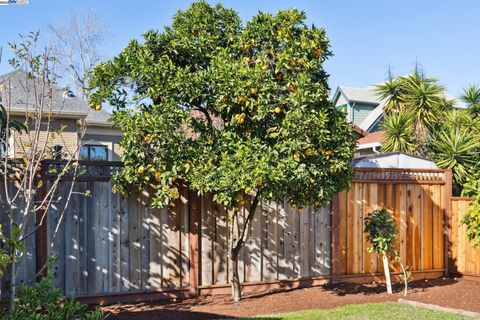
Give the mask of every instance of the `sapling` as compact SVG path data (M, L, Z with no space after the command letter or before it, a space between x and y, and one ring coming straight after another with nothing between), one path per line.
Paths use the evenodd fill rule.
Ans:
M392 294L392 290L388 258L393 262L399 262L402 270L401 280L403 280L405 287L404 295L407 295L408 282L411 272L408 267L404 267L396 250L395 249L395 242L397 239L397 227L395 221L392 216L388 214L386 208L382 208L377 210L372 211L369 216L365 220L365 230L367 241L369 241L371 245L367 250L371 253L375 253L382 257L387 288L387 293Z

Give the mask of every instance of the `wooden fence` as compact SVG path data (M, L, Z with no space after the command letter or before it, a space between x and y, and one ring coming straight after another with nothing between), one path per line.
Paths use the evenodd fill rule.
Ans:
M35 234L35 217L31 215L28 218L27 227L24 234L32 234L23 243L24 249L21 253L17 265L16 278L18 283L24 283L33 284L36 280L37 268L36 263L37 254L36 249L37 248ZM0 221L1 229L3 234L9 234L10 230L9 216L7 212L10 208L6 206L5 196L6 196L4 183L0 183ZM19 194L14 206L11 208L13 213L14 223L18 225L21 223L23 215L23 210L25 202L21 194ZM0 277L0 298L6 298L8 294L8 290L10 286L10 276L8 273ZM11 197L13 197L17 188L14 181L9 181L7 188Z
M312 208L306 208L300 211L293 209L287 204L269 204L263 203L258 208L250 231L250 235L245 247L240 254L240 264L239 268L240 280L245 283L252 283L267 282L292 279L321 278L330 275L330 252L331 248L330 231L330 207L314 212ZM228 239L226 235L229 227L225 210L213 203L210 197L206 197L201 200L202 204L200 249L201 255L200 265L201 283L200 289L205 292L211 292L209 286L224 287L229 284L230 274L227 256ZM248 214L245 208L243 215Z
M452 215L451 219L452 229L451 235L450 270L453 273L462 275L467 277L480 279L480 248L475 248L472 242L467 241L465 226L460 223L464 215L468 210L471 199L459 197L452 198Z
M396 249L404 266L411 267L415 277L440 276L445 272L445 232L446 228L445 219L448 215L449 199L447 190L451 174L447 171L430 169L426 170L384 169L356 169L355 178L349 190L341 192L337 197L336 203L338 215L334 217L334 241L333 246L335 278L346 280L364 279L368 276L382 277L383 265L376 255L368 252L369 245L363 232L365 219L372 210L385 207L388 213L394 216L398 229ZM399 264L391 265L395 275L400 271Z
M190 288L191 274L191 246L198 248L198 264L197 268L199 289L205 292L211 291L210 286L228 286L230 275L227 257L228 233L228 221L225 210L212 202L210 197L197 198L185 189L173 208L160 210L150 209L148 193L126 198L111 191L111 182L99 182L81 181L75 184L75 192L91 191L89 197L79 194L74 195L55 239L53 239L54 229L62 214L53 210L49 216L48 231L49 254L57 257L53 271L55 284L69 295L84 296L131 292L142 292L166 290L172 292L186 291ZM242 282L255 282L329 275L330 254L329 209L314 213L309 208L298 214L282 206L261 204L251 230L251 236L241 254L240 269ZM190 230L193 207L198 207L199 223L198 243L190 243L196 235ZM61 190L68 190L67 183Z
M67 211L62 212L72 183L68 178L61 182L58 194L59 200L48 215L48 222L37 230L21 263L19 281L30 282L50 255L58 257L52 268L55 284L67 294L82 297L91 302L151 299L205 293L229 293L228 284L231 276L227 255L229 221L224 208L214 203L210 196L201 197L183 187L174 207L158 210L149 208L150 196L147 192L128 197L112 192L110 177L119 167L120 163L83 163L84 174L76 181ZM311 207L298 211L291 208L285 203L262 203L257 210L248 241L240 256L240 277L246 291L317 284L327 281L369 281L381 277L383 270L378 258L367 251L368 244L363 233L364 220L368 213L377 208L384 207L394 216L399 228L397 248L405 265L412 267L416 278L440 276L446 274L450 247L455 249L449 254L459 265L458 271L464 273L478 273L480 261L464 263L469 269L463 270L460 260L472 257L471 251L462 252L453 245L457 242L469 250L457 222L464 211L456 199L450 214L451 177L449 170L355 169L355 178L350 189L340 193L330 207L315 212ZM2 296L5 297L8 281L8 275L2 279ZM60 167L61 163L51 162L47 166ZM47 173L45 185L53 183ZM392 265L394 275L398 270L398 265Z
M95 298L91 301L97 302L108 297L116 301L122 296L144 299L168 296L186 296L190 293L224 292L229 288L230 272L227 256L228 234L228 219L224 208L214 203L209 196L201 197L183 187L179 198L173 207L161 210L150 208L150 195L146 192L126 197L112 191L111 175L118 167L119 163L83 163L81 167L84 174L73 183L68 177L61 181L46 223L33 233L26 254L22 259L18 282L32 283L50 255L57 258L50 270L53 274L54 284L68 295ZM285 285L298 285L306 282L324 281L330 276L331 246L331 213L329 208L315 212L310 208L297 211L284 204L270 204L262 203L257 210L247 243L240 255L240 273L241 281L257 287L279 286L280 281L291 281ZM56 176L47 174L53 169L61 170L61 163L46 162L45 186L51 186ZM7 298L9 277L5 275L2 279L3 286L2 297ZM12 189L15 182L10 180ZM35 227L35 220L30 226Z

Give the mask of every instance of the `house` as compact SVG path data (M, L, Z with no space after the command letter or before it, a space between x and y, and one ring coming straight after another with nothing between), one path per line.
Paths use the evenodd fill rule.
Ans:
M27 77L26 72L14 71L0 76L0 96L5 107L10 106L10 118L26 123L31 114L39 110L39 101L44 101L45 107L43 107L44 119L50 114L52 118L48 125L48 121L42 119L42 125L40 129L40 141L45 142L50 150L61 148L63 154L73 156L83 160L100 161L118 161L121 153L119 144L122 134L121 130L115 127L109 120L111 114L103 110L96 111L90 108L87 102L73 95L68 89L58 86L54 86L50 98L38 98L42 93L49 97L48 89L40 90L37 85L36 91L33 89L35 82ZM13 132L9 144L8 154L13 157L21 157L30 146L30 133L19 133ZM82 126L86 122L86 130L82 130Z
M381 130L381 123L383 119L383 108L386 101L381 101L375 91L375 87L371 86L364 88L358 88L339 86L336 91L333 97L333 101L336 108L345 112L349 122L368 132L375 132Z
M384 115L383 111L386 100L381 100L376 90L376 86L372 85L364 88L358 88L343 86L339 86L333 95L332 100L336 108L344 112L348 120L354 128L354 131L361 134L358 140L356 151L356 156L359 156L378 153L385 139L385 135L382 131L382 127ZM446 92L446 99L455 101L454 108L466 108L461 104L451 95Z

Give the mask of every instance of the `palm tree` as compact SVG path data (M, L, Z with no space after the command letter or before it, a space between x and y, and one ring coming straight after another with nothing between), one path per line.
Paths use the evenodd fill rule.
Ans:
M462 101L463 101L469 106L469 110L472 115L476 117L480 117L480 88L476 85L469 85L464 90L464 94L460 97Z
M444 88L438 84L436 79L430 78L424 78L414 73L404 78L405 93L402 97L405 105L406 111L412 118L414 127L418 142L424 143L428 140L430 130L436 122L441 114L447 108L444 96Z
M413 153L415 148L414 132L413 128L411 124L411 119L404 113L391 113L390 115L386 115L384 120L383 129L385 131L386 137L385 142L382 147L382 151L387 152L397 151L407 153Z
M443 116L446 111L452 109L453 101L445 99L445 91L443 86L439 85L437 80L433 78L428 78L418 72L412 72L407 76L399 77L377 86L377 92L380 98L386 101L384 111L386 114L385 119L389 118L389 114L397 113L402 115L401 119L395 118L391 118L392 123L386 124L387 138L385 143L389 145L388 148L395 146L399 147L399 141L395 141L389 142L389 139L399 139L399 134L396 130L400 124L409 126L408 131L415 139L404 136L406 140L415 144L412 148L410 144L403 144L403 149L411 151L404 151L422 156L428 155L428 146L431 139L431 134L437 121ZM391 133L388 132L389 128L393 130ZM408 130L404 126L403 130Z
M386 101L384 107L384 112L387 113L394 111L402 111L402 95L405 93L402 80L400 77L395 79L390 79L390 80L375 86L375 89L380 99Z
M476 166L480 148L480 143L475 132L466 128L447 124L447 127L437 133L432 143L432 147L434 154L434 159L436 163L440 168L452 170L453 180L453 190L456 195L460 194L463 184Z

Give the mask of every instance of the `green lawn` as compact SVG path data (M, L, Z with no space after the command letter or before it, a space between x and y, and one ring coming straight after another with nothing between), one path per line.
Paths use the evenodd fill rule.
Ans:
M380 320L401 319L427 320L438 319L451 319L455 320L460 319L472 319L472 318L449 313L441 312L394 303L374 303L372 304L350 305L329 310L311 310L284 314L261 316L252 319L286 320L309 319L315 320L332 319L350 319L354 320L363 319L376 319Z

